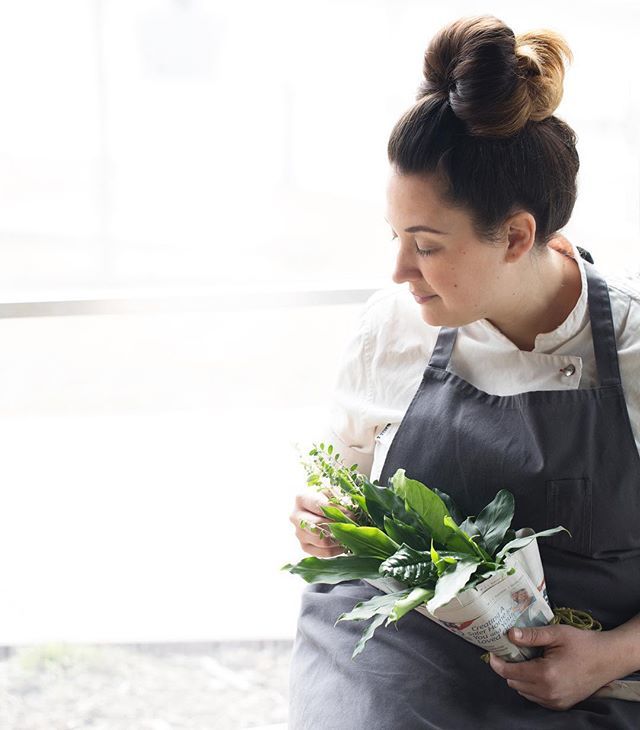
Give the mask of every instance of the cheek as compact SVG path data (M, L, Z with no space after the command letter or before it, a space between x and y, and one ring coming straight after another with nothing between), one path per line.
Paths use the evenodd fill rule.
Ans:
M443 274L440 280L443 292L452 300L474 312L482 310L485 305L486 286L481 277L481 272L474 272L472 268L466 269L450 269Z
M468 282L465 278L465 273L456 267L445 266L432 277L433 286L451 297L456 298L463 296L467 293L472 282L472 277Z

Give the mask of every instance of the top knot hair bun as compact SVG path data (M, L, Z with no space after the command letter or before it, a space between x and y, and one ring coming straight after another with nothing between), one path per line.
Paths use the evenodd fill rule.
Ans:
M472 135L493 137L507 137L516 133L530 121L541 121L551 116L562 99L565 68L563 56L572 63L572 53L565 39L554 31L543 29L517 35L504 23L494 16L485 15L460 19L439 30L430 43L425 53L423 70L424 78L418 89L417 100L436 97L447 101L456 117L465 123L468 133Z

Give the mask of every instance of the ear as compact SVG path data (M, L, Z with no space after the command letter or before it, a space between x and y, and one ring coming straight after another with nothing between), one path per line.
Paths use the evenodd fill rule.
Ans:
M507 260L514 262L518 260L524 255L529 252L534 245L536 230L536 224L534 216L530 213L526 211L519 211L506 220L507 232L507 248L505 254Z

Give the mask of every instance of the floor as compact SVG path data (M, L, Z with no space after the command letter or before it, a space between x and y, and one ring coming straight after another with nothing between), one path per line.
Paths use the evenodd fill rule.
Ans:
M0 663L0 726L5 730L245 730L287 730L288 672L291 642L277 642L241 642L213 644L100 645L80 644L52 644L6 649Z

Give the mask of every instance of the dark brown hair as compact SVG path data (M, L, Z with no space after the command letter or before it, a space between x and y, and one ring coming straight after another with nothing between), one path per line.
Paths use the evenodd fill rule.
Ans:
M506 219L518 210L530 211L536 221L536 245L542 247L568 222L575 203L579 163L575 133L567 123L552 115L562 98L564 74L563 55L572 62L572 54L565 40L553 31L544 29L515 36L510 28L494 16L484 15L457 20L441 29L432 39L424 55L424 79L418 89L416 101L395 124L388 143L388 158L398 174L434 175L444 203L469 211L478 238L496 241Z

